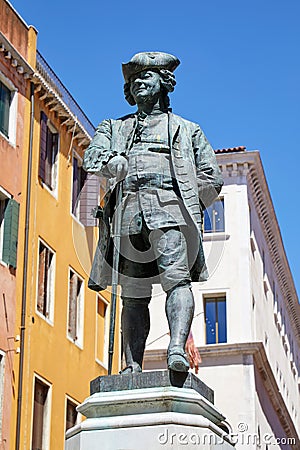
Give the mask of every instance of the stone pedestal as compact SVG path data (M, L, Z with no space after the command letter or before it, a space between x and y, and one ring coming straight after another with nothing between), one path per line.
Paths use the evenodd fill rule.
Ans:
M225 418L216 408L213 404L213 391L191 373L185 374L174 373L170 375L168 371L156 371L136 374L99 377L91 383L91 395L78 407L78 411L87 417L85 421L70 429L66 435L66 450L154 450L190 448L200 448L204 450L214 450L221 449L228 450L233 448L224 422Z

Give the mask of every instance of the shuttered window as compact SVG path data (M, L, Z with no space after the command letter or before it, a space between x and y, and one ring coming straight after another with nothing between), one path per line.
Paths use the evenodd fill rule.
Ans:
M75 217L81 221L83 214L82 215L83 198L82 196L87 177L87 173L83 170L82 165L80 159L73 155L73 174L72 197L72 213Z
M82 346L83 330L83 282L76 273L70 270L69 275L69 284L68 321L68 335L72 340Z
M58 149L58 145L59 137L58 133L55 129L50 123L45 113L41 111L40 128L40 151L39 172L39 176L41 179L47 186L52 191L56 189L57 177Z
M73 402L71 400L67 399L66 406L66 430L75 426L78 420L78 413L76 410L77 405Z
M97 313L96 320L97 320L96 327L97 325L96 334L96 359L104 363L108 362L107 361L108 350L107 327L108 323L107 318L108 305L101 295L97 295Z
M8 139L9 135L9 122L10 108L12 96L11 92L0 80L0 130Z
M95 219L92 212L94 208L98 206L100 202L100 178L96 175L88 172L85 176L85 181L82 186L80 194L79 219L84 226L90 226L94 227L98 225L97 223L97 219Z
M53 318L54 285L55 255L53 251L43 243L44 242L39 241L39 249L38 272L38 281L37 304L37 311L41 314L46 318L52 320Z
M19 204L13 199L6 197L4 194L0 193L0 256L1 260L10 266L16 269L17 261L17 249L18 237L19 215Z
M47 421L47 415L49 418L48 404L49 406L49 386L45 384L36 378L35 380L34 395L33 423L32 440L31 450L41 450L47 448L49 437L49 427Z

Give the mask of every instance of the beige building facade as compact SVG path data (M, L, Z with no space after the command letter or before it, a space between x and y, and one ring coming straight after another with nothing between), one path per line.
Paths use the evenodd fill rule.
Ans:
M258 150L246 152L244 147L216 151L218 162L222 170L225 183L218 201L206 212L204 220L204 246L210 274L209 280L204 283L195 283L193 287L196 305L192 330L196 344L199 348L202 358L198 376L215 391L215 404L228 419L228 431L235 437L237 449L300 449L300 421L300 306L283 245L281 236ZM147 345L145 369L157 369L165 367L165 357L169 339L168 328L164 312L164 296L158 287L151 303L152 328Z

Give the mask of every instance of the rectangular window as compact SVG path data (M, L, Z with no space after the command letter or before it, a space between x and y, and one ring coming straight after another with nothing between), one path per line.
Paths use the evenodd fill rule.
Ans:
M0 259L11 267L16 268L17 258L18 229L19 221L19 204L13 199L9 197L9 194L5 194L0 188Z
M208 233L221 232L225 232L224 213L224 198L219 198L210 206L204 211L204 232Z
M70 270L69 275L69 291L68 314L68 337L81 346L83 338L83 282L76 273Z
M79 420L79 414L76 409L77 405L68 398L67 397L66 406L66 431L70 428L71 428L77 424Z
M40 450L44 449L49 448L50 426L50 387L39 379L35 377L34 394L33 423L32 434L32 439L31 450Z
M0 134L10 141L8 142L14 146L15 146L16 142L16 136L17 114L17 102L18 98L17 94L17 90L11 81L11 80L4 76L4 74L0 71Z
M41 314L46 318L52 321L53 320L54 300L54 288L55 266L55 255L53 251L43 243L44 242L39 241L39 249L38 272L38 281L37 304L37 311Z
M8 139L9 135L9 121L10 109L12 98L12 93L10 89L8 89L0 80L0 130Z
M108 351L108 338L107 333L108 329L107 324L108 326L108 305L106 301L99 295L97 295L97 320L96 327L97 325L96 332L96 359L101 362L105 364L107 363Z
M57 179L58 151L58 146L59 136L57 131L48 119L45 113L41 111L40 132L40 153L39 172L39 176L41 179L52 192L56 189Z
M205 312L206 344L210 344L223 343L227 342L227 331L226 308L226 299L223 295L222 297L208 297L204 299Z
M83 169L81 160L73 154L73 166L72 189L72 213L77 219L81 221L83 216L85 212L83 207L84 201L83 203L83 198L81 198L82 191L84 187L87 176L87 173ZM98 205L93 205L96 206Z

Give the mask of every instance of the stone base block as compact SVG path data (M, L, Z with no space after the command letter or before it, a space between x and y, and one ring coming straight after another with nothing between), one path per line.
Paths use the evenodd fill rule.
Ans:
M190 379L195 375L189 374L190 382L185 383L187 387L176 387L167 383L163 382L164 386L146 387L139 388L135 382L131 389L106 392L95 392L78 407L78 411L87 417L85 421L70 429L66 435L66 450L154 450L190 448L200 448L204 450L215 450L219 449L228 450L233 449L226 427L225 418L210 401L194 389L192 385L199 387L207 394L209 388L195 380ZM149 385L158 384L157 380L162 376L155 372L148 372ZM127 375L122 375L123 383L132 384ZM95 391L95 382L92 386L92 392ZM111 380L107 378L107 387ZM100 390L101 390L101 383L97 383ZM122 383L122 379L117 382Z

